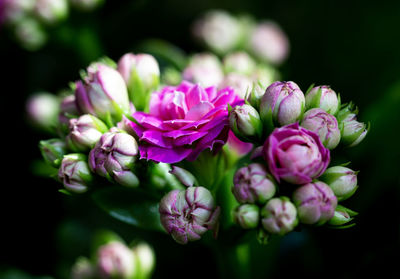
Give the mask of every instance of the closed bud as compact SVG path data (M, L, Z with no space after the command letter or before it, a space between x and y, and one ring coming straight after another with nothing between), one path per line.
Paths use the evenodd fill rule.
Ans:
M307 92L305 97L306 105L306 109L316 108L320 108L330 114L335 115L340 107L340 100L337 95L335 91L326 85L322 86L318 86L313 88Z
M369 125L363 123L356 120L355 115L350 115L340 123L341 133L341 141L344 145L349 147L353 147L357 145L364 139L367 134L369 130Z
M216 85L220 84L224 76L221 63L218 58L218 57L213 54L209 53L200 53L192 56L188 65L182 72L182 79L193 83L197 83L204 87L216 86Z
M124 80L120 74L114 69L101 63L95 63L88 67L88 76L84 78L84 82L78 81L76 85L75 95L76 99L76 105L79 113L84 114L84 113L91 114L110 124L114 121L117 122L121 120L123 114L129 113L130 108L128 94Z
M301 186L294 191L293 196L293 200L297 208L300 221L305 224L315 224L320 225L326 222L332 218L334 214L335 209L337 205L337 199L332 190L328 185L320 181L309 183Z
M140 242L134 246L133 249L133 253L134 253L136 257L138 278L151 278L152 273L155 267L155 254L153 249L151 246L144 242Z
M113 241L102 246L97 250L96 265L96 272L98 277L106 279L113 278L128 279L135 278L137 270L136 257L132 250L122 243L117 241Z
M79 114L76 107L75 99L75 95L68 95L62 99L60 106L60 111L58 116L58 120L61 125L67 129L68 129L70 119L72 118L76 118Z
M89 187L93 180L93 177L90 171L87 161L87 156L83 154L75 153L72 154L64 155L58 172L58 176L59 180L63 183L65 188L69 191L77 193L82 193L87 191Z
M220 10L214 10L208 12L196 21L193 27L193 33L196 38L207 47L218 54L225 54L236 48L239 44L241 39L242 33L241 35L242 29L239 20L228 13L224 11Z
M131 187L138 187L139 181L135 174L132 171L133 166L137 158L138 152L138 146L136 140L130 135L118 129L114 128L101 136L101 137L89 154L89 164L92 171L99 175L107 178L110 180L114 179L115 181L124 186Z
M118 63L118 70L124 79L128 89L130 99L138 110L144 110L147 108L151 92L158 87L160 78L160 71L158 63L154 57L148 54L138 54L128 53L121 57Z
M219 207L216 207L214 199L210 191L203 187L190 187L185 190L174 190L165 195L160 202L159 211L160 213L161 223L165 229L173 238L177 242L181 244L186 244L190 241L199 240L204 233L209 230L216 232L218 225L218 220L220 212Z
M65 19L68 15L68 5L67 0L36 0L35 3L34 12L37 17L46 24L54 24Z
M89 114L85 114L78 118L70 119L69 124L69 133L66 138L67 145L72 151L77 152L82 152L89 151L95 145L102 135L104 133L108 130L107 126L99 119L94 116Z
M260 214L259 212L260 210L258 206L253 204L244 204L237 207L234 213L234 219L236 223L244 229L252 229L257 227L259 223L260 218Z
M273 197L276 191L276 186L272 179L268 174L265 167L258 163L252 163L245 167L240 168L234 175L234 185L232 191L234 195L238 202L243 203L258 203L263 204L268 200Z
M61 165L61 161L66 152L66 145L64 141L60 139L51 139L49 140L44 140L40 141L39 146L42 155L45 161L52 166L57 168Z
M352 218L358 214L358 213L347 208L343 206L339 205L338 205L335 210L334 215L329 221L328 224L334 226L339 227L345 225L350 222L355 218Z
M232 72L241 74L246 75L250 75L254 72L256 68L256 64L255 61L245 52L242 51L238 52L234 52L225 56L223 60L223 64L225 73L230 73Z
M24 16L21 20L17 21L14 26L14 31L16 39L23 48L29 51L36 51L42 47L46 43L48 39L47 34L43 26L36 20L30 17Z
M26 109L28 120L31 123L37 128L44 131L49 132L54 132L57 124L57 119L59 111L59 99L55 95L44 92L40 92L32 95L27 101L26 105Z
M176 166L172 166L172 168L170 172L172 174L184 185L188 187L193 186L195 186L196 183L197 185L197 181L195 177L188 171L182 168Z
M229 113L229 123L230 127L237 137L242 140L249 141L249 139L257 139L261 136L262 130L262 125L260 117L256 109L249 105L245 104L239 106L235 106Z
M333 191L339 201L344 200L352 196L358 188L357 183L357 172L354 171L346 167L340 166L335 166L327 169L324 173L319 179L324 182L329 185L329 186Z
M270 122L271 117L274 124L277 125L282 126L296 122L302 117L304 111L305 103L304 95L296 83L290 81L288 82L282 82L278 81L271 84L266 90L261 100L260 107L260 112L263 122Z
M339 144L341 135L336 118L322 109L318 108L314 108L307 111L305 113L302 120L301 125L303 127L318 134L319 137L324 146L329 149L333 149Z
M280 26L274 22L270 21L265 21L256 25L250 34L250 38L248 43L248 47L251 52L258 58L263 61L278 65L285 61L289 53L289 47L290 49L289 41L286 35L283 31Z
M296 207L294 205L288 198L284 197L280 197L278 198L274 198L268 201L268 202L261 210L261 222L264 229L268 232L272 234L277 234L282 235L287 233L291 231L296 227L298 223Z

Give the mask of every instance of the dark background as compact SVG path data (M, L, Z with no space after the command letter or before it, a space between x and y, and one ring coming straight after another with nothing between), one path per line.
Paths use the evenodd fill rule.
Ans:
M116 59L134 48L141 40L154 37L168 40L189 53L204 50L194 43L188 27L198 15L211 8L223 8L235 14L248 13L259 19L271 19L277 21L288 35L291 43L291 56L280 69L287 80L292 80L307 89L311 83L331 85L347 101L353 100L360 108L359 119L371 123L371 132L359 146L344 152L343 159L352 161L351 167L361 171L359 175L359 191L345 204L360 213L355 227L347 230L331 230L320 228L290 234L264 258L252 259L260 262L265 261L269 271L253 270L252 277L276 278L288 275L315 277L327 277L354 278L365 272L397 279L400 274L398 270L400 239L400 154L399 150L400 76L400 1L273 1L190 1L185 0L151 1L133 1L107 1L104 7L93 13L87 14L72 12L68 21L49 30L51 38L47 45L37 52L26 52L12 40L6 29L0 29L1 93L3 169L1 224L1 268L14 267L35 275L51 275L56 277L62 258L77 258L71 251L84 251L88 236L85 226L73 223L74 218L97 214L101 220L91 220L88 231L102 223L119 223L122 234L131 229L99 212L87 212L81 201L73 201L58 192L58 184L52 180L33 176L31 167L32 159L41 158L36 143L45 136L29 127L24 112L26 99L32 92L40 90L55 92L79 77L78 72L93 60L103 55ZM194 261L201 262L202 268L197 268L191 277L209 276L216 270L216 264L206 248L194 243L191 247L179 247L165 238L157 250L158 263L155 277L160 278L174 275L182 278L185 272L177 270L179 266L194 267ZM65 237L75 241L69 255L61 254L62 248L69 244L60 240L60 227L65 226L65 219L78 228Z

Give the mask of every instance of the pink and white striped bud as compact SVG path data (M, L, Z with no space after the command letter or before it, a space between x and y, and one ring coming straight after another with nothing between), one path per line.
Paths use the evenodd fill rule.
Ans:
M132 250L122 243L117 241L113 241L102 246L98 249L97 253L96 270L97 276L104 279L114 278L118 278L125 279L135 278L136 271L137 267L136 261L136 257Z
M87 191L89 187L93 180L93 177L88 165L87 160L87 156L83 154L75 153L72 154L64 155L58 172L58 176L59 180L63 183L65 188L69 191L77 193L82 193Z
M74 152L82 152L89 151L97 142L103 134L103 133L107 132L108 128L102 121L94 116L89 114L85 114L77 118L71 119L69 122L69 133L66 137L67 146Z
M274 22L270 21L264 21L257 25L256 25L251 34L249 43L248 47L251 52L257 57L265 62L269 62L275 64L280 64L285 61L289 53L289 41L286 35L283 31L279 25Z
M291 81L285 82L278 81L271 84L266 90L261 100L260 107L260 112L262 119L268 122L270 117L272 117L273 122L278 125L281 126L287 125L295 122L301 118L303 114L305 105L305 98L303 93L297 84Z
M190 187L185 190L174 190L165 195L160 202L159 210L161 218L161 223L165 229L173 238L177 242L181 244L186 244L190 241L199 240L204 233L208 230L216 231L217 227L220 210L215 204L214 198L209 190L203 187Z
M341 135L336 118L332 115L328 113L324 110L319 108L314 108L305 112L301 124L301 126L307 129L316 133L319 137L324 146L330 150L335 148L339 144Z
M111 181L113 179L120 184L129 187L136 187L139 183L138 179L132 171L132 168L137 158L138 152L138 145L135 139L130 135L121 130L113 128L108 133L103 134L89 154L89 165L91 170L99 175L107 178Z
M261 164L257 163L252 163L245 167L240 168L235 174L234 179L234 185L232 191L234 195L238 202L243 203L258 203L262 204L273 197L276 191L276 186L272 179L268 174L265 167Z
M320 178L323 182L329 185L329 186L333 191L339 201L344 200L352 196L358 188L357 183L357 172L350 169L346 167L340 166L335 166L327 169L324 173Z
M96 63L88 67L88 75L84 80L84 82L78 81L76 85L75 95L78 112L82 114L86 113L91 114L105 121L109 121L110 118L116 121L120 121L123 114L129 113L130 107L127 89L124 80L118 71L104 64Z
M297 213L296 207L294 205L288 198L284 197L274 198L268 201L268 203L262 208L261 213L261 221L263 228L267 231L272 234L278 234L282 235L287 233L293 230L298 224Z
M125 82L127 86L129 94L129 98L138 110L143 110L147 108L151 92L157 88L159 84L160 74L159 66L157 60L152 56L148 54L139 54L127 53L121 57L118 63L118 70Z
M313 88L307 93L305 97L306 105L306 109L316 108L320 108L330 114L335 115L338 110L339 110L340 106L340 101L335 91L326 85L318 86Z
M301 186L294 191L293 196L293 200L296 205L300 221L305 224L315 224L319 225L324 223L331 219L334 215L335 209L337 205L337 199L332 190L328 185L320 181L309 183Z

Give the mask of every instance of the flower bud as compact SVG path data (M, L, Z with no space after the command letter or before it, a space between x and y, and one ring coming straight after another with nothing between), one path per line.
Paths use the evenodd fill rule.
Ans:
M315 182L306 184L301 186L294 191L293 196L293 200L297 208L300 221L305 224L315 224L319 225L324 223L333 217L335 209L337 205L337 199L332 190L329 186L324 183L320 181Z
M274 198L268 201L268 202L261 210L261 220L263 228L270 233L283 235L293 230L298 223L296 207L294 205L288 198L284 197L280 197L278 198Z
M62 159L66 152L66 145L64 141L60 139L52 139L48 140L44 140L40 141L39 146L42 155L45 161L49 164L54 167L59 167Z
M260 117L256 109L249 105L245 104L240 106L236 106L230 111L229 116L229 123L230 127L235 134L239 139L260 138L262 131L262 125Z
M222 89L228 87L230 87L234 89L235 94L241 98L241 99L245 99L246 97L251 91L253 87L253 82L250 77L237 73L228 73L223 79L219 85L218 88Z
M49 132L53 132L57 124L57 119L59 111L59 102L58 98L54 95L46 92L38 93L31 96L27 101L26 106L27 116L29 121L37 128Z
M300 119L304 112L305 100L304 95L296 83L290 81L288 82L282 82L278 81L271 84L266 90L261 100L260 107L260 111L262 119L268 122L270 117L272 117L273 122L278 125L282 126L293 123Z
M346 146L352 147L357 145L364 139L367 134L369 129L369 125L366 124L361 122L357 121L355 115L350 114L350 115L339 124L341 129L341 142Z
M282 30L275 22L269 21L264 21L257 25L250 34L250 38L248 47L251 52L258 58L265 62L269 62L273 64L281 64L287 57L289 53L289 43L288 39L286 35Z
M245 167L240 168L235 174L234 179L234 185L232 191L234 195L238 202L243 203L258 203L262 204L274 196L276 189L276 187L272 179L268 174L265 167L258 163L252 163Z
M314 108L309 110L305 112L301 125L303 127L318 134L319 137L324 146L329 149L333 149L339 144L341 135L336 118L322 109L318 108Z
M60 124L67 127L69 126L69 122L71 118L76 118L79 114L76 107L75 99L75 95L68 95L62 99L60 106L60 111L58 116L58 120Z
M89 260L90 259L88 259L84 257L79 257L76 261L72 267L71 272L71 279L89 279L93 278L94 274L94 270Z
M100 63L95 63L88 67L88 75L84 80L84 84L79 80L76 84L76 89L75 93L77 110L82 114L86 113L91 114L107 122L111 122L111 119L115 121L120 121L123 114L128 114L130 109L127 89L125 83L122 77L117 71L110 67Z
M161 223L167 232L172 235L173 239L180 244L185 244L191 241L199 240L206 231L210 229L216 231L220 211L219 207L216 207L214 199L210 191L203 187L190 187L185 190L174 190L165 195L160 202L159 210L161 219Z
M121 57L118 63L118 70L124 79L128 89L130 99L138 110L143 110L147 108L151 91L156 89L159 84L160 74L160 70L157 62L155 58L148 54L138 54L128 53Z
M21 20L17 21L14 26L14 31L16 39L22 47L29 51L35 51L39 49L46 43L48 38L45 30L43 26L36 20L30 17L24 16Z
M127 246L120 242L115 241L104 245L99 248L97 252L97 259L96 263L97 275L101 278L107 279L112 278L116 278L127 279L134 278L137 268L136 263L136 259L135 255L132 250L127 247Z
M29 13L33 10L35 4L35 0L4 0L0 1L0 24L4 22L5 24L9 24L11 25L16 23L24 18L26 18Z
M53 24L60 21L65 19L68 15L68 5L67 0L36 0L35 3L34 12L37 17L42 21L47 24Z
M136 187L139 183L138 179L132 171L132 168L138 154L138 146L136 140L130 135L118 129L114 128L101 136L101 137L89 154L89 165L91 170L99 175L107 178L110 180L114 179L115 181L124 186L132 187Z
M67 145L72 151L77 152L82 152L89 151L95 145L102 135L104 133L108 130L107 126L100 120L94 116L89 114L85 114L77 118L71 119L69 122L69 133L66 138Z
M223 58L223 64L225 73L230 73L232 72L241 74L245 75L249 75L253 73L254 72L256 68L256 64L254 60L245 52L243 51L239 51L241 52L236 52L229 54Z
M337 95L335 91L330 88L330 86L324 85L322 86L318 86L313 88L307 92L305 97L306 105L306 109L316 108L320 108L324 110L328 113L334 115L336 114L340 107L340 100Z
M357 215L358 213L349 209L344 207L345 206L338 205L335 210L334 215L329 221L328 224L334 226L342 226L348 223L354 219L353 217Z
M93 179L91 172L87 163L87 159L86 155L77 153L72 154L64 155L58 173L58 177L60 181L62 181L66 189L71 192L80 193L86 192Z
M323 182L329 185L329 186L333 191L339 201L344 200L352 196L358 188L357 183L357 172L354 171L346 167L340 166L335 166L327 169L324 173L320 178Z
M234 213L234 218L236 223L244 229L252 229L257 227L260 219L260 214L259 212L260 210L258 206L253 204L244 204L237 207Z
M172 166L172 168L170 172L172 174L184 185L188 187L193 186L198 183L195 177L188 171L182 168L176 166Z
M137 274L140 274L140 278L150 278L155 266L155 254L153 248L146 243L144 242L140 242L133 247L133 253L135 254L137 263Z
M216 86L216 85L220 84L223 78L223 73L221 64L217 56L210 53L201 53L192 56L189 63L187 67L183 70L182 75L183 80L189 81L193 83L197 83L204 87Z
M224 11L220 10L214 10L206 13L201 18L196 21L193 27L193 34L199 41L203 43L210 49L218 54L224 54L236 48L240 42L241 36L241 27L239 21L234 17L228 13Z

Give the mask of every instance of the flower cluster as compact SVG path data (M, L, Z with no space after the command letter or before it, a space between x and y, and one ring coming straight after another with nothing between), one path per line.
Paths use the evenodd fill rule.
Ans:
M94 249L92 258L88 258L81 256L77 259L71 269L70 278L75 279L91 279L100 278L104 279L113 278L129 279L150 278L154 269L155 263L155 257L153 249L150 245L143 241L135 241L133 246L129 246L117 235L110 231L99 231L93 238L93 242Z
M5 25L14 35L21 46L28 50L34 51L39 49L46 43L48 35L47 29L65 20L69 14L69 5L79 10L86 11L95 9L105 1L103 0L2 0L0 3L0 26Z
M262 97L258 108L248 105L238 106L230 112L231 121L230 125L236 136L244 140L260 146L253 151L252 162L236 171L233 181L232 193L240 204L235 210L234 215L236 223L245 229L260 229L260 237L272 234L285 234L291 231L300 223L308 225L321 225L327 223L332 226L345 226L356 213L337 203L353 195L357 188L357 172L341 165L328 167L331 161L332 152L340 143L344 146L355 146L364 138L368 130L365 124L356 121L357 112L352 104L341 105L339 96L328 86L311 87L305 95L296 83L276 81L269 86ZM251 113L251 117L237 118L237 114ZM260 125L263 130L260 134Z

